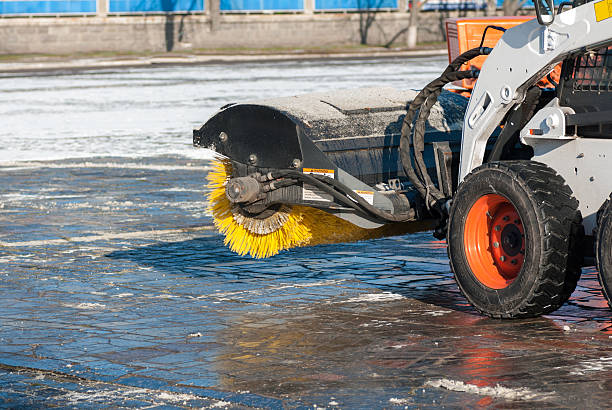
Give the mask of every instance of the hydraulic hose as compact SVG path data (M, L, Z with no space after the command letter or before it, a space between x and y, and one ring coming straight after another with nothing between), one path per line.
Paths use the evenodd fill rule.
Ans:
M279 170L269 173L269 177L276 179L288 177L303 182L310 184L329 194L340 203L365 215L386 222L404 222L414 220L416 211L412 210L408 212L400 214L394 214L375 207L369 203L349 187L337 180L324 176L305 174L295 170Z
M405 174L425 200L428 209L435 209L444 220L445 213L441 206L445 199L444 195L432 181L423 158L426 123L432 108L437 101L445 85L451 82L469 78L478 78L479 70L458 71L461 65L475 57L489 54L493 49L485 47L479 47L467 51L452 61L444 71L441 76L431 82L421 90L409 106L402 124L400 143L400 157ZM305 174L296 170L276 170L261 176L260 182L267 182L267 191L295 184L297 181L315 186L333 197L337 202L366 216L384 222L405 222L415 220L416 212L413 208L402 214L388 212L373 206L349 187L335 179L325 176ZM417 111L418 115L414 122Z
M423 157L425 143L424 139L427 120L433 106L437 101L445 85L451 82L469 78L477 78L480 71L476 70L457 71L464 63L478 56L491 54L492 48L484 47L478 47L465 52L452 61L444 71L441 76L434 80L424 87L410 104L402 124L400 144L400 156L405 174L424 199L427 208L436 210L443 217L445 213L442 205L445 200L445 196L433 182L428 172ZM417 121L413 120L418 111Z

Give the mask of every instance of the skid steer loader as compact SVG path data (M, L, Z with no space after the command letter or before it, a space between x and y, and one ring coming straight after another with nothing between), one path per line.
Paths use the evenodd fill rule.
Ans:
M535 0L536 18L510 28L491 26L484 30L481 43L454 58L441 75L419 92L388 89L360 89L226 105L193 134L194 145L214 150L219 156L215 170L209 174L209 207L215 223L231 250L256 257L268 257L292 247L366 239L433 229L435 237L447 239L450 264L460 290L481 313L498 318L533 317L556 310L572 295L584 264L597 263L603 291L609 302L612 292L612 173L612 1L563 3L557 12L551 0ZM468 98L444 88L447 84L477 78ZM483 46L487 31L505 31L493 49ZM549 76L545 86L541 82L559 63L562 67L559 81ZM474 58L487 56L480 70L469 66Z

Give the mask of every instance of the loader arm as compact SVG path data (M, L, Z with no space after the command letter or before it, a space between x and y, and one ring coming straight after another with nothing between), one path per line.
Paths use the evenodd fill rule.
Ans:
M483 163L487 142L493 132L513 106L524 99L526 90L554 68L560 62L570 55L577 52L583 53L604 46L612 41L612 16L609 11L612 7L612 0L604 0L597 2L590 2L559 14L553 23L548 26L541 25L534 19L506 31L485 62L471 96L463 126L459 179L460 182L475 168Z

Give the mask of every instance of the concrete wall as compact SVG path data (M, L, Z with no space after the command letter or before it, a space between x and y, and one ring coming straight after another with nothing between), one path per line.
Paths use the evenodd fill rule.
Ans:
M197 49L248 47L252 48L303 47L359 44L359 13L327 13L323 14L261 14L243 15L223 14L211 19L208 14L192 15L168 15L122 16L14 18L0 19L0 54L36 53L59 54L102 51L149 51L158 52ZM408 25L409 14L402 12L380 12L370 30L368 44L384 44L396 33ZM418 30L420 42L444 41L443 20L453 13L422 12ZM402 35L394 44L401 46L407 39Z

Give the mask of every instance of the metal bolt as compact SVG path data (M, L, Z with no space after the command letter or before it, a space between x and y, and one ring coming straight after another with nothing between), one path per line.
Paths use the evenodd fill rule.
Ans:
M251 154L248 159L251 164L255 164L257 161L257 156L255 154Z
M520 220L516 219L514 220L514 224L519 225L520 224Z
M496 225L494 229L497 231L500 231L501 230L501 226L500 225Z
M512 259L511 262L511 264L516 265L517 263L517 259Z
M222 142L226 142L228 140L228 136L225 132L221 132L219 135L219 140Z
M501 254L500 259L503 263L506 259L507 258L503 255L502 256Z
M548 117L547 117L545 121L546 125L550 127L552 129L557 128L560 124L560 120L556 115L552 115Z
M494 248L498 248L499 246L499 242L494 242L493 244Z
M297 159L293 159L292 163L292 167L295 168L299 168L301 165L301 160Z
M505 216L501 219L504 219L502 220L506 222L509 221L510 217L509 219L509 216L505 215L507 216Z

